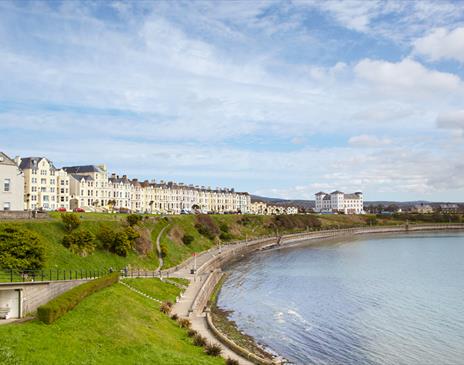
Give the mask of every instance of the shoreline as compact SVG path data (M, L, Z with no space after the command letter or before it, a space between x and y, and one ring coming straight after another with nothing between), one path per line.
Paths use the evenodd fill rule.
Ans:
M173 276L187 277L191 282L188 289L192 289L189 300L181 305L177 305L175 312L197 323L196 329L213 338L225 348L226 355L235 354L234 358L241 364L264 363L273 363L268 360L261 362L257 360L253 361L249 360L252 354L231 341L223 334L216 334L210 329L207 304L222 274L222 268L250 254L264 250L273 249L289 248L310 242L311 245L330 239L339 239L369 235L410 233L415 232L432 232L459 231L464 230L464 224L424 224L420 225L407 225L395 226L365 227L300 233L278 237L259 239L247 242L241 242L206 251L199 256L200 266L195 274L191 274L187 269L188 264L184 265L179 270L169 273ZM188 305L188 311L184 310ZM250 355L244 357L244 353ZM279 355L279 359L284 359Z

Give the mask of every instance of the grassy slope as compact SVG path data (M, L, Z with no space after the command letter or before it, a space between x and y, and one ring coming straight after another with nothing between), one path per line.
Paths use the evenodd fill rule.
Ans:
M206 356L201 348L193 346L191 340L177 324L159 311L159 305L129 290L119 283L87 298L72 311L51 325L45 325L35 320L30 322L0 326L0 364L41 364L158 364L162 365L223 364L223 359ZM159 299L170 299L172 295L180 293L177 288L155 279L136 279L140 286L156 287L157 295L165 297Z
M137 289L159 300L168 300L174 303L176 298L180 293L180 289L173 285L167 284L156 278L152 279L133 278L131 279L124 279L124 282Z
M46 252L45 269L87 270L104 269L111 267L115 269L119 269L129 265L135 268L144 268L155 269L158 265L158 259L155 246L152 252L145 257L139 256L135 252L131 253L126 257L121 257L115 254L102 250L97 250L92 254L86 257L82 257L72 253L61 244L62 239L65 234L60 218L43 221L17 221L13 224L20 224L41 235L46 246ZM96 219L90 218L85 215L81 225L82 229L86 229L96 234L101 224L108 225L115 229L121 228L123 222L120 218L116 219L104 219L105 215ZM144 226L155 231L158 230L158 226L163 223L150 221L144 223ZM0 222L0 225L10 224L6 222Z
M164 260L164 268L175 266L191 256L195 252L200 252L210 248L217 244L219 240L211 240L199 234L195 226L197 216L191 215L171 216L163 218L152 216L144 221L143 226L151 231L153 250L147 257L142 257L133 252L125 258L102 250L98 250L88 257L81 257L72 253L61 245L61 240L65 233L58 213L50 213L51 219L47 221L17 221L16 224L21 224L40 234L47 244L45 269L87 270L106 269L110 267L118 269L129 265L133 268L157 269L159 263L156 251L156 238L163 227L169 225L168 229L164 232L161 238L161 243L167 247L168 253ZM232 241L262 237L276 234L275 228L270 228L275 217L267 216L215 215L210 215L217 225L224 224L228 225ZM81 213L82 228L87 229L96 234L101 224L109 225L115 229L121 227L125 222L126 215L122 214L96 213ZM323 229L353 227L366 225L370 215L316 215ZM377 225L403 224L404 221L395 220L389 216L382 218L377 218ZM182 243L182 237L187 234L194 237L194 241L188 246ZM279 234L292 233L299 230L291 228L279 228ZM248 219L247 225L239 222L244 218ZM292 220L292 215L286 218Z

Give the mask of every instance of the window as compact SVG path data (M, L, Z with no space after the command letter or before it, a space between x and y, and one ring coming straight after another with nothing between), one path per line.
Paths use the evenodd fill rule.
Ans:
M46 187L41 187L41 191L40 189L41 192L46 192Z
M64 202L65 201L63 195L60 199L61 202Z
M44 195L43 197L43 201L46 202L50 201L49 200L49 196L48 195Z
M50 179L50 183L51 185L55 185L55 179Z
M65 190L66 189L62 188L60 190L61 194L64 194Z
M50 190L50 192L54 193L55 192L55 188L53 187L51 187Z
M37 169L32 169L32 174L35 175L37 174Z
M4 202L3 206L3 210L8 211L11 209L11 205L10 202Z
M47 170L41 170L40 173L42 175L47 175Z
M35 195L31 195L31 201L36 201L37 200L37 196Z
M64 186L65 181L63 180L60 181L61 186Z
M37 178L33 177L31 181L34 185L35 184L37 183Z
M37 187L36 186L32 186L31 189L32 192L37 192Z
M41 184L45 185L47 182L48 181L44 178L41 179Z
M55 171L54 170L50 170L50 174L51 176L55 176Z
M5 179L4 182L4 192L9 192L10 190L11 180L9 179Z

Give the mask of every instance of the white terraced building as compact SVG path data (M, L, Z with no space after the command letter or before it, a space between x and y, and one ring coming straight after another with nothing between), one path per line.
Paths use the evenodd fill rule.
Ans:
M363 196L363 192L357 192L350 194L346 194L339 191L335 191L329 194L323 192L319 192L315 194L315 202L316 206L315 211L324 213L333 212L342 212L346 214L364 214L364 209L363 205L364 203Z

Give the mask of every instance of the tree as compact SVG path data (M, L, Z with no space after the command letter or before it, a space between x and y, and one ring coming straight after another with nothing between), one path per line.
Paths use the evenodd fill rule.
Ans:
M67 247L70 251L74 253L82 256L86 256L90 254L94 251L96 246L95 243L95 237L90 231L86 230L78 230L72 232L69 234L64 236L62 240L63 246Z
M71 232L79 227L81 223L79 216L73 213L63 213L62 215L61 213L61 218L64 225L64 227L67 232Z
M120 256L125 257L126 257L132 247L132 245L128 238L126 233L124 231L120 231L115 233L112 249L113 252Z
M0 267L7 269L12 269L22 271L39 269L43 266L45 250L41 237L34 232L21 227L11 225L9 226L0 227Z
M128 240L132 243L138 238L140 237L139 231L138 233L133 227L130 226L126 228L125 229L124 231L127 236Z

